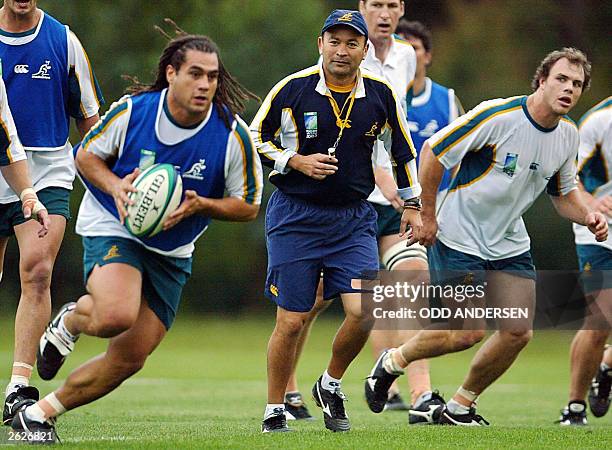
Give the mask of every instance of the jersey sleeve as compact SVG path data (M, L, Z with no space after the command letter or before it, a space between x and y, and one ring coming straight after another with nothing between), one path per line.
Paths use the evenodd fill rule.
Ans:
M0 162L0 166L5 166L18 161L26 159L26 153L18 137L16 127L9 107L7 94L4 82L0 76Z
M399 101L390 86L388 91L388 115L387 122L384 129L379 138L384 144L386 150L390 157L398 186L398 193L402 199L407 199L419 196L421 192L421 188L418 181L416 161L416 152L410 136L407 120Z
M608 174L608 168L611 161L606 161L606 154L602 150L604 135L609 126L612 119L612 114L601 111L590 114L585 120L581 121L579 130L580 142L578 156L578 175L581 182L589 193L594 193L596 189L610 181Z
M288 114L284 114L283 103L283 90L288 88L284 80L276 85L269 93L266 97L251 124L250 129L251 135L255 146L263 164L272 168L282 174L286 174L290 170L287 166L288 160L297 153L298 148L284 147L281 141L281 135L287 131L282 128L287 128L288 124L283 118Z
M455 167L469 151L475 151L480 149L491 142L495 135L495 125L493 120L489 120L505 105L492 101L482 103L472 110L453 121L427 140L434 154L440 163L447 169Z
M453 121L459 117L465 114L465 111L458 97L453 89L448 89L449 99L449 122Z
M84 151L91 152L105 161L120 156L124 144L131 111L131 101L129 96L125 96L117 102L113 103L107 112L89 131L83 139L80 151Z
M257 150L249 133L248 127L240 117L236 115L236 120L228 141L225 164L225 184L227 192L230 197L240 198L248 204L257 205L261 204L263 181L263 173L260 159Z
M68 62L69 78L68 82L69 86L68 113L75 119L83 119L95 116L98 112L101 105L104 104L104 100L88 56L85 50L76 36L73 32L67 29L68 35Z

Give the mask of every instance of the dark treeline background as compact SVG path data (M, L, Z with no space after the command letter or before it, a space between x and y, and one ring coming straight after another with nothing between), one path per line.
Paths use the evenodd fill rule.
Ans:
M121 76L128 73L144 81L151 81L165 40L153 27L162 24L165 17L171 17L186 31L209 35L220 45L224 64L243 84L263 98L274 84L287 74L315 63L318 56L316 40L325 17L334 8L357 8L358 0L146 0L40 0L38 6L70 26L86 48L107 102L102 112L122 94L128 84ZM547 52L563 46L575 46L587 52L593 64L593 83L571 115L576 120L591 106L610 94L612 2L592 0L410 0L406 2L406 17L424 22L434 31L434 61L428 75L442 84L455 88L465 107L469 109L485 99L530 93L530 81L536 66ZM231 224L215 221L200 240L195 254L193 275L184 292L183 310L192 312L247 313L271 309L271 303L262 296L266 265L266 252L263 227L265 200L258 221L248 224ZM533 242L533 254L539 268L556 269L576 267L571 226L555 215L548 200L544 195L526 216ZM83 293L82 272L82 246L71 221L55 268L52 292L55 306L71 301ZM18 255L14 239L9 246L0 293L0 313L13 311L19 298ZM77 180L71 208L75 216L83 191ZM259 105L252 101L244 116L248 123ZM273 188L267 184L265 190L266 200ZM79 139L73 134L73 144Z

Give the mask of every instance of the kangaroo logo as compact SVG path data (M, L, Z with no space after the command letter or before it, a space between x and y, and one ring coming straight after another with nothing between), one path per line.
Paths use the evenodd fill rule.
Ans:
M365 133L365 136L372 137L376 137L377 128L378 126L378 122L375 122L369 131Z
M439 127L437 120L433 119L420 131L419 130L419 135L423 137L430 137L434 135L437 131Z
M49 60L46 60L44 64L41 65L38 71L34 74L32 76L33 79L41 79L50 80L51 78L49 72L52 68Z
M182 176L184 178L190 178L198 180L203 180L203 176L202 172L206 169L205 160L206 159L200 159L197 163L193 164L193 165L189 171L185 172Z

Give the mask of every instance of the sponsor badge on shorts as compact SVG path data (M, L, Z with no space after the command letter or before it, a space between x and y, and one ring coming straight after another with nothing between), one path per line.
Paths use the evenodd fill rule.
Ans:
M318 134L317 112L304 112L304 118L306 133L306 138L316 138Z
M507 153L503 169L503 172L507 174L508 176L512 177L515 173L517 165L518 158L518 154L511 153Z
M143 149L141 149L140 154L139 168L141 171L145 170L155 164L156 153L154 151Z

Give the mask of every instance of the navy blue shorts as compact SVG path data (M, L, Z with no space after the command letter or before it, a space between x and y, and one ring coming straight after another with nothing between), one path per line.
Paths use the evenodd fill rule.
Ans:
M584 292L589 293L612 288L612 250L600 245L576 245L576 249L578 257L581 274L581 280Z
M84 273L85 285L95 265L102 266L113 263L123 263L131 266L142 272L142 295L147 301L150 308L165 326L166 330L169 330L176 316L180 302L182 290L191 274L192 258L178 258L162 255L149 250L137 242L126 238L101 236L99 237L83 237L84 255Z
M372 205L365 200L346 207L317 205L283 193L277 189L271 196L266 213L266 236L268 255L268 265L265 295L285 310L297 312L306 312L312 310L321 273L323 270L324 299L329 300L343 293L361 292L351 287L351 279L363 279L366 274L378 270L378 253L376 237L376 213Z
M455 250L443 244L440 240L436 240L435 244L428 248L428 258L430 270L430 275L432 284L436 284L446 280L440 278L445 271L449 271L454 273L469 272L475 272L484 276L485 271L494 270L508 272L520 277L536 280L536 274L531 255L529 251L516 256L511 257L498 260L486 260L474 255Z

